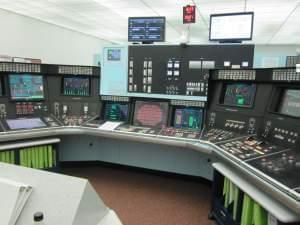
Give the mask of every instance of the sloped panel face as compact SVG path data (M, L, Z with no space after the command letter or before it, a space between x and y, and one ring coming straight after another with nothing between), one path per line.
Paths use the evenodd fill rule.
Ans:
M103 202L89 182L87 182L84 190L82 194L81 198L77 211L76 215L72 224L73 225L95 225L99 223L108 213L108 209Z

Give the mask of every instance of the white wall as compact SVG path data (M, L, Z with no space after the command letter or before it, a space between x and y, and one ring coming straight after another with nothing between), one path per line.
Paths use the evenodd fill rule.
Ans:
M254 62L254 66L255 68L264 67L284 67L286 64L286 56L295 56L296 54L296 49L300 49L300 45L255 45Z
M42 59L42 63L57 64L91 65L94 64L95 55L100 54L102 45L109 43L100 39L67 29L37 20L0 9L0 25L1 29L0 38L0 54L21 57L25 57Z

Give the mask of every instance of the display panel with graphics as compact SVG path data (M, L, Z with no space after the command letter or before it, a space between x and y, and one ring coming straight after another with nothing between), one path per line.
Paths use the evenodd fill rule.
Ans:
M165 17L129 17L128 22L128 41L133 42L161 42L165 40Z
M198 108L192 108L189 107L185 108L179 108L175 109L175 111L173 125L176 128L189 129L194 130L198 130L202 128L203 116L203 110Z
M9 129L13 130L24 129L30 129L37 128L46 127L46 124L39 118L28 118L24 119L23 118L19 119L7 119L6 122L9 128Z
M255 84L241 83L233 83L231 84L227 84L224 86L224 90L223 95L221 98L221 104L229 106L242 107L251 107L253 106L256 92L256 86Z
M128 103L106 102L108 103L105 104L104 113L104 120L115 121L128 121L129 111L129 107Z
M137 126L144 126L156 128L160 128L164 126L166 126L168 113L168 103L166 102L157 102L137 101L136 100L135 105L133 124Z
M283 95L281 101L278 112L282 114L283 114L296 117L300 117L300 89L287 89L283 91Z
M70 77L64 77L63 80L63 94L67 96L89 96L90 94L90 80L88 77L72 76Z
M219 14L214 14L210 16L210 27L209 40L214 41L238 40L252 40L253 22L254 13L252 12L246 12L244 13Z
M43 76L39 75L23 74L10 74L9 77L9 84L11 99L14 100L39 100L44 99L44 93Z

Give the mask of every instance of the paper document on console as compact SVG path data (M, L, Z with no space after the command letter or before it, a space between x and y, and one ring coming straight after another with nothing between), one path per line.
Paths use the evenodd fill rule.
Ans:
M106 122L97 128L101 130L112 131L114 130L119 126L124 122L116 122L112 121L108 121Z

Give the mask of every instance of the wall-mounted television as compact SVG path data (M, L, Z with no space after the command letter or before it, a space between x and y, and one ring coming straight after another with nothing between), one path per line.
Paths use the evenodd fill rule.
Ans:
M166 21L165 17L129 17L128 20L128 41L131 42L161 42L165 41L165 25Z
M210 15L210 19L209 40L212 41L218 41L222 42L231 41L235 41L252 40L253 29L253 25L254 13L252 12L242 12L240 13L214 14Z

